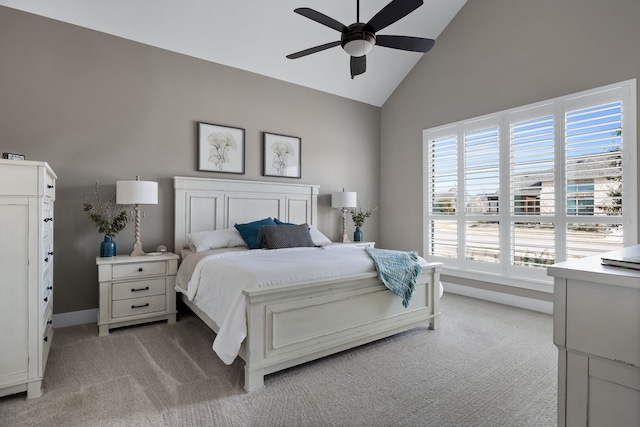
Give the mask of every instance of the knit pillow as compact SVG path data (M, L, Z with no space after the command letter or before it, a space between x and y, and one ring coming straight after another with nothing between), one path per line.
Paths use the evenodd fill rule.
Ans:
M262 248L271 249L277 249L297 247L315 247L315 244L310 234L309 227L306 223L299 225L266 225L262 226L258 234L257 240Z
M317 228L315 225L309 225L309 230L312 238L314 242L315 246L323 246L332 244L332 241L321 232ZM275 223L279 225L296 225L296 224L284 222L279 220L278 218L274 218Z

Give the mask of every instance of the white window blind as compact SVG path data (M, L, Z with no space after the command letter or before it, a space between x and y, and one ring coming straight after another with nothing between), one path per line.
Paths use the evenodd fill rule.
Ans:
M425 256L444 262L447 275L459 272L481 272L532 281L550 282L544 267L550 264L612 250L637 243L637 168L635 79L625 82L517 108L424 131Z
M450 219L457 215L458 195L457 191L458 183L458 167L457 138L453 130L445 128L434 134L434 138L430 142L428 165L430 169L428 187L430 196L428 200L428 210L430 218L426 226L430 235L429 239L430 251L440 257L449 258L457 257L458 238L457 227L457 221Z

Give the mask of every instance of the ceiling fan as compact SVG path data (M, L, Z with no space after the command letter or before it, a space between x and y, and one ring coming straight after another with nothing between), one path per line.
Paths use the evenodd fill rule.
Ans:
M376 45L396 49L425 53L433 47L435 40L408 36L382 35L376 35L377 32L396 22L415 10L423 4L423 0L393 0L382 9L366 23L359 22L359 0L357 0L356 23L347 26L332 18L310 8L296 8L294 12L342 33L340 40L313 47L288 55L288 59L295 59L340 45L350 56L350 70L352 79L357 75L363 74L366 70L366 54Z

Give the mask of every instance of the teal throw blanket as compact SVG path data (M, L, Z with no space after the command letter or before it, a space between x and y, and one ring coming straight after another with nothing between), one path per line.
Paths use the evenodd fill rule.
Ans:
M382 281L385 286L397 295L401 297L403 306L407 307L415 288L417 277L422 271L422 267L418 261L418 255L414 252L407 252L391 250L379 249L367 247L366 251L373 260L378 274L378 278Z

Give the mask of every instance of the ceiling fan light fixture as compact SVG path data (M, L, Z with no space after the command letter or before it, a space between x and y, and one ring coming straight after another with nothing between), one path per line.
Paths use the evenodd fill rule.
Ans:
M373 48L374 44L369 41L365 39L357 39L359 40L354 40L346 43L343 48L350 56L359 57L366 55Z
M370 52L375 44L375 35L363 29L362 30L363 24L353 24L351 30L353 30L355 26L356 31L349 32L343 35L341 42L343 48L351 57L361 57Z

